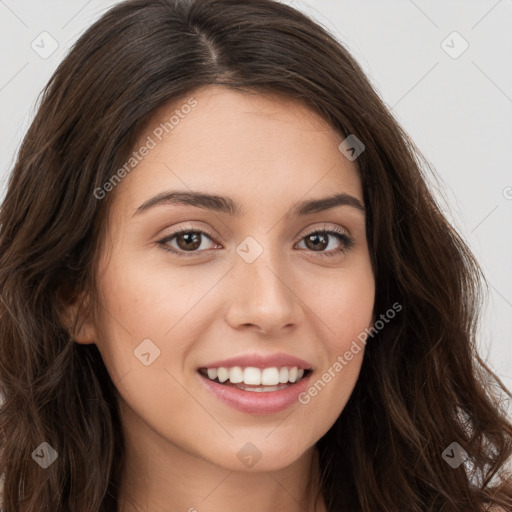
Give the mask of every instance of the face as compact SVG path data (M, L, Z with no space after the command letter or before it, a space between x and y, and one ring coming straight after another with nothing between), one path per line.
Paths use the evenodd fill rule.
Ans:
M156 438L161 445L231 471L250 470L250 456L259 458L257 469L272 470L288 466L309 451L340 415L357 381L365 349L351 350L358 335L373 323L374 281L366 238L362 188L355 161L350 161L337 149L343 138L311 110L299 103L277 96L240 93L221 87L207 87L156 113L133 151L146 144L149 149L138 165L107 193L115 194L96 274L99 290L97 312L85 324L76 341L83 343L96 343L119 394L125 430L136 426L141 436ZM154 131L179 109L172 130L159 140ZM337 195L339 199L328 204L314 202ZM180 199L166 195L177 192L189 195ZM350 360L343 355L352 350Z

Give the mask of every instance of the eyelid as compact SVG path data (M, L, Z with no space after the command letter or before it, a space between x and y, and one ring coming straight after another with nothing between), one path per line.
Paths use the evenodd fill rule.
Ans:
M304 229L299 236L299 241L304 237L312 233L321 232L328 232L332 231L341 233L345 234L349 237L351 237L349 230L347 228L334 224L329 224L325 222L319 226L315 223L305 228Z
M205 234L209 236L210 238L215 239L215 235L209 230L207 228L196 226L190 223L186 223L184 224L180 224L179 227L171 231L169 234L165 235L165 238L168 238L174 236L183 232L200 232Z
M313 233L325 231L333 231L343 233L350 237L351 237L349 230L341 226L324 223L320 226L315 228L315 224L306 227L298 236L296 243L306 236ZM209 236L214 242L216 237L212 232L205 228L195 226L190 223L179 226L164 237L169 238L188 230L188 231L201 232Z

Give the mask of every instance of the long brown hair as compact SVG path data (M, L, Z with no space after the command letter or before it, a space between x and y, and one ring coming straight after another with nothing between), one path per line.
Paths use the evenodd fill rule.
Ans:
M4 479L3 512L63 511L117 511L117 493L124 460L124 449L114 385L95 345L78 345L61 318L62 306L86 290L93 300L83 304L84 309L98 306L94 268L115 190L100 198L93 192L102 188L128 158L138 135L157 108L211 84L262 94L273 91L306 103L344 137L354 133L366 146L357 160L367 208L366 230L376 282L375 315L399 301L404 310L368 341L358 382L341 416L317 444L322 492L330 512L480 511L486 503L512 509L512 477L504 470L512 455L512 425L499 401L511 395L476 352L476 329L485 280L467 245L445 219L427 186L431 167L386 108L353 58L325 29L290 6L271 0L131 0L115 5L81 36L46 85L36 116L21 145L0 213L0 392L5 400L0 409L0 473ZM34 452L45 442L58 454L57 460L45 469L34 462ZM442 454L454 442L469 454L465 463L453 468Z

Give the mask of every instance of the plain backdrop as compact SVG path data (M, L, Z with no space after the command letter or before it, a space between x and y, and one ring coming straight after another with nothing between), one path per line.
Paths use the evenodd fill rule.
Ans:
M479 351L507 386L512 390L512 165L512 0L455 1L409 0L318 0L296 1L282 0L308 13L335 35L349 50L362 66L379 94L436 170L441 181L445 213L471 247L483 268L489 284L489 295L480 330ZM78 36L115 2L94 0L0 0L0 136L2 143L0 155L0 189L3 198L7 178L21 140L33 117L39 93Z

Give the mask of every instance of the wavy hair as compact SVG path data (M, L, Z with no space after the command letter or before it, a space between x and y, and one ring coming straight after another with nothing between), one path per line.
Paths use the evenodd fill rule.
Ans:
M34 119L20 147L0 213L0 394L0 474L4 480L2 512L115 512L124 458L124 448L115 388L96 346L73 342L73 328L62 321L62 307L85 291L91 299L80 304L85 312L97 305L96 263L115 190L100 201L94 193L125 163L139 134L156 109L213 83L255 94L276 93L305 103L344 137L354 133L366 146L357 163L367 207L366 231L376 283L375 315L399 300L404 310L368 342L359 378L348 403L331 429L317 442L322 493L329 512L479 512L489 505L512 509L512 481L507 465L512 455L512 424L500 402L511 394L477 353L476 340L485 279L469 248L443 215L431 191L432 168L380 99L356 61L328 30L291 6L272 0L127 0L112 7L79 38L46 85ZM43 441L58 452L58 460L43 470L32 457ZM445 461L443 451L455 441L469 454L465 462L454 468Z

